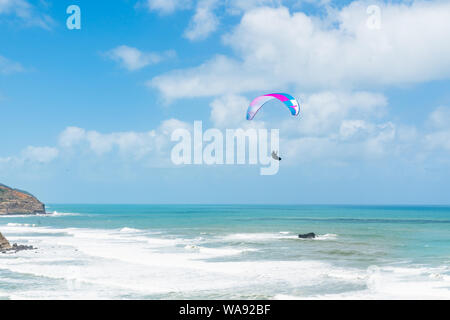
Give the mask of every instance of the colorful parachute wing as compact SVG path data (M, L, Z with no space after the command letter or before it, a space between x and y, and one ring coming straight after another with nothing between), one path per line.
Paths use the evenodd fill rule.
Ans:
M247 114L247 120L252 120L263 105L271 100L276 99L283 103L287 107L288 107L290 111L293 116L297 116L300 110L299 108L299 104L295 98L288 94L282 93L274 93L260 96L254 99L251 103L248 109Z

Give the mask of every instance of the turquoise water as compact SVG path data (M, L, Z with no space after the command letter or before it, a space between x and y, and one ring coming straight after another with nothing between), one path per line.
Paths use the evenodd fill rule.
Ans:
M47 207L51 215L0 217L0 230L10 241L36 246L36 250L0 256L0 299L33 298L52 299L77 298L100 299L104 298L123 299L199 299L310 298L380 298L385 299L408 298L450 298L450 207L430 206L282 206L207 205L51 205ZM319 236L313 240L298 239L297 234L314 232Z

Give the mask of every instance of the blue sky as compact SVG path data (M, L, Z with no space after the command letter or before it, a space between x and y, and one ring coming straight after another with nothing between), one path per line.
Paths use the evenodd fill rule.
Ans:
M30 191L47 203L242 203L449 204L450 106L450 1L444 1L293 1L255 0L244 1L184 0L50 1L0 0L0 123L2 135L0 153L0 182ZM194 120L202 120L205 127L234 128L245 126L245 110L252 97L269 92L289 92L298 98L302 107L302 117L291 119L275 104L268 105L254 124L280 130L280 152L284 158L278 175L259 176L259 166L175 166L170 163L170 134L173 129L192 125ZM82 30L68 30L66 8L74 3L81 8ZM367 8L373 4L380 8L379 25L369 25Z

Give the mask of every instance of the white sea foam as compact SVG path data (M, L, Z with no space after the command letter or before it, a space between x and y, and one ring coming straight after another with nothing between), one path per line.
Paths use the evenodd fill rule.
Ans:
M336 240L338 237L338 235L334 234L323 234L325 235L320 235L316 236L315 240Z
M28 234L33 233L40 234L38 233L45 234L54 234L63 233L67 231L69 229L59 229L47 227L39 227L33 224L8 223L8 224L1 226L2 232L6 234L10 233L23 234L26 236Z
M285 234L277 233L232 233L234 234L229 234L222 237L219 237L218 240L223 241L228 241L233 242L231 241L242 242L253 242L268 241L272 241L278 239L284 239L293 237L291 236L286 236Z
M293 235L262 233L231 234L222 238L223 243L214 242L214 247L205 246L212 238L188 238L133 231L122 232L123 228L114 230L96 229L29 227L24 225L5 225L1 230L12 241L28 237L38 251L22 251L14 255L1 256L0 261L0 275L2 269L28 276L41 285L33 287L26 287L4 294L10 298L25 299L39 298L43 299L80 298L91 299L133 297L145 297L156 295L167 297L182 293L183 297L199 298L213 296L218 292L231 292L237 297L260 292L269 298L298 299L317 298L321 299L334 298L342 299L353 298L412 298L416 297L433 298L450 298L450 270L446 267L439 268L417 267L373 267L366 269L338 267L326 262L305 260L289 261L275 261L267 260L251 261L235 258L244 252L258 250L256 246L252 248L251 242L279 239ZM346 293L321 294L317 293L299 293L298 287L313 288L334 288L345 283ZM229 239L250 242L244 246L229 246ZM52 290L39 289L50 282ZM336 235L322 235L331 238Z
M289 232L280 232L278 233L239 233L229 234L219 238L218 240L222 241L239 242L261 242L279 240L288 239L309 240L307 241L314 240L336 240L339 236L335 234L330 234L318 235L313 239L303 239L298 237L298 234L292 234Z
M360 290L355 290L337 294L322 294L307 296L276 294L273 299L289 300L302 299L362 299L366 300L377 299L409 299L413 300L432 299L450 299L450 276L441 274L450 272L449 266L439 267L419 267L415 266L409 267L383 267L371 266L367 270L363 278L366 284L366 289Z
M133 228L123 227L125 228L121 228L120 231L120 232L125 233L133 233L142 232L143 230Z
M19 214L17 215L13 214L15 215L9 214L11 215L0 215L0 218L5 219L22 218L33 217L40 216L38 215L23 215Z
M14 227L22 227L20 226L27 227L34 227L37 225L33 224L28 224L12 223L8 223L7 226Z
M77 216L81 214L79 213L64 212L60 212L54 211L52 213L48 213L44 215L44 214L38 216L51 216L49 217L53 216L55 217L62 216Z
M29 214L23 215L25 214L0 215L0 218L10 219L19 218L23 218L42 217L48 217L46 218L55 217L73 216L77 216L81 214L80 213L76 213L62 212L52 211L54 212L48 212L44 214Z

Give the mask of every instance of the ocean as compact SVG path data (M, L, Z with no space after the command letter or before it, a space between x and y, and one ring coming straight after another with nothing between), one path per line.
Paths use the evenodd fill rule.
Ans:
M0 254L0 299L450 299L450 207L440 206L308 206L262 205L53 205L46 206L50 215L24 216L0 216L0 230L10 242L33 246L38 249L14 253ZM318 235L316 239L299 239L297 234L313 232Z

